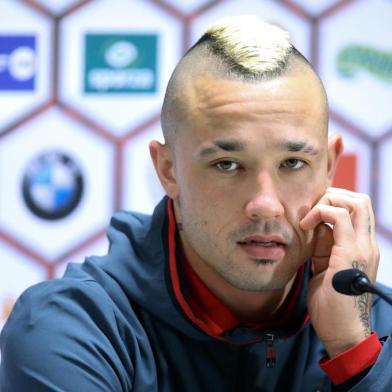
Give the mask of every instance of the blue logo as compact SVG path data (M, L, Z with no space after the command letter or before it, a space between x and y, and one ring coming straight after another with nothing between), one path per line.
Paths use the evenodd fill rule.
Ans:
M43 154L37 157L29 164L24 176L22 186L23 197L30 211L42 219L55 220L63 218L73 212L79 203L83 193L84 183L82 174L75 161L65 154L55 151L51 151Z
M26 91L33 90L35 86L36 62L36 40L34 36L0 36L0 90L15 91Z

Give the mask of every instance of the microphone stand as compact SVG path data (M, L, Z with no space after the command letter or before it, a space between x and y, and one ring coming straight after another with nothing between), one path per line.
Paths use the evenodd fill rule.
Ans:
M370 284L362 282L362 279L361 281L357 283L361 287L363 287L366 291L363 292L367 292L378 295L380 297L384 300L391 305L392 305L392 299L389 297L382 291L375 286L370 283Z

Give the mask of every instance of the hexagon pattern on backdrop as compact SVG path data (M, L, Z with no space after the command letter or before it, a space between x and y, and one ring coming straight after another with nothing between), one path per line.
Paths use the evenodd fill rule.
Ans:
M85 115L100 123L116 136L123 135L148 119L159 111L165 88L172 70L180 57L182 49L181 31L181 21L175 19L163 9L156 6L147 1L139 0L135 1L104 1L92 2L65 17L60 23L60 45L62 49L60 57L60 99L69 106L76 107ZM114 19L107 17L111 14L116 15Z
M313 15L319 15L323 12L329 9L333 6L338 4L342 2L339 0L290 0L286 1L287 4L291 3L300 6L304 10L308 12Z
M71 7L78 3L78 0L36 0L36 3L41 6L44 7L52 13L57 15L62 13Z
M0 311L0 329L17 296L28 286L44 279L60 276L69 262L82 262L86 254L105 254L107 248L106 227L114 210L129 209L150 212L164 194L149 157L148 144L151 139L162 140L159 119L159 112L166 84L175 65L182 54L197 39L208 24L218 17L252 13L287 28L291 33L295 44L316 67L326 86L331 106L330 131L344 135L346 148L336 180L338 185L370 194L374 200L378 223L378 235L381 252L380 281L392 285L392 269L388 262L392 257L392 208L390 203L392 140L392 53L391 38L392 2L388 0L241 0L187 0L26 0L22 2L2 0L0 4Z
M358 1L342 10L323 19L320 28L320 41L319 54L320 74L326 86L331 108L339 112L358 127L368 132L373 136L380 136L391 127L392 121L391 101L392 81L392 57L391 0L375 0L373 1Z
M0 227L48 259L55 260L60 254L77 245L81 238L87 237L107 224L107 216L111 214L113 203L111 182L113 175L113 147L68 116L64 115L58 108L54 107L26 122L2 139L0 146L0 179L1 189L7 189L0 198L0 208L3 212L0 216ZM66 155L73 164L73 170L79 172L84 184L79 202L72 211L61 219L44 219L29 209L29 205L25 202L22 188L24 176L29 175L28 168L39 158L45 158L49 153ZM67 179L67 172L58 174L58 170L55 166L51 174L54 178L49 184L40 182L41 200L45 197L58 198L62 196L60 187ZM8 208L16 202L19 208ZM62 184L55 179L61 176ZM52 204L52 209L56 209L56 204ZM50 166L56 165L54 159ZM25 141L29 140L28 149Z
M211 2L211 0L188 0L184 1L172 0L163 0L163 4L164 3L173 7L173 9L181 12L185 15L188 15L194 12L196 12L202 7L207 4Z
M50 84L53 71L50 67L53 49L51 30L54 22L48 17L37 12L33 9L25 6L18 2L6 0L0 2L0 128L0 134L5 131L17 121L49 101L51 97Z

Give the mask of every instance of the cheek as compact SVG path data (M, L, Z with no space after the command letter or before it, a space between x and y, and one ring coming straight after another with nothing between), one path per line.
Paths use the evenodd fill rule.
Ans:
M318 168L310 172L311 173L296 184L295 183L290 191L291 192L287 192L293 206L295 206L297 212L295 217L298 219L302 219L309 211L320 199L324 194L326 190L326 174Z
M234 224L239 221L239 202L238 198L234 197L227 190L222 190L213 186L200 186L204 181L190 181L187 186L184 181L184 188L180 190L179 197L179 206L183 224L190 231L192 236L203 237L210 237L210 240L219 241L227 237Z
M189 182L190 177L187 177L188 181L184 181L179 190L178 203L182 221L186 226L201 230L207 230L211 225L214 219L214 215L213 214L217 212L217 209L213 198L207 196L207 192L203 190L199 183L193 179Z
M190 208L194 211L209 211L213 213L224 207L228 200L228 186L221 186L217 183L216 178L211 178L208 171L190 167L178 173L178 186L180 203L189 210Z
M289 215L291 219L298 221L302 219L310 210L317 202L320 198L322 196L323 192L312 185L302 185L297 188L288 190L286 189L285 195L285 199L284 203L286 208L286 215Z

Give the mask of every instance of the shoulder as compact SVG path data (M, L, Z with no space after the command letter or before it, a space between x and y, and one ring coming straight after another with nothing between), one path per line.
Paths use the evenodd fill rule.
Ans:
M43 347L54 344L59 348L67 350L66 340L71 338L83 340L87 343L99 338L99 334L106 334L115 328L115 318L106 294L94 281L64 278L40 283L29 288L19 297L3 330L1 338L2 344L20 349L24 351L37 346Z
M132 362L125 361L127 350L123 343L117 327L116 318L108 297L99 285L92 280L62 279L41 283L26 290L18 300L2 332L0 343L2 352L1 375L5 381L21 387L17 391L37 382L37 389L43 383L49 383L70 390L79 383L88 389L90 381L101 386L101 390L110 390L109 385L116 386L130 382L128 375L132 375ZM67 375L67 372L76 376L72 381ZM58 370L64 368L64 373Z
M103 281L98 281L83 269L84 265L71 265L63 278L42 282L27 289L18 299L4 328L3 339L9 334L20 336L28 334L32 340L40 336L41 332L46 330L45 345L52 336L67 336L102 345L103 343L111 344L122 340L122 333L127 326L131 331L136 329L138 325L137 316L131 304L124 293L119 289L117 284L105 274Z
M32 328L36 323L43 322L52 322L57 319L66 317L70 323L74 317L76 323L83 313L95 314L103 311L110 306L110 301L107 295L100 285L92 278L88 278L86 273L86 277L77 279L66 277L40 283L29 288L22 294L16 303L10 317L9 322L12 323L15 318L25 322ZM106 313L105 317L110 317L110 313Z

